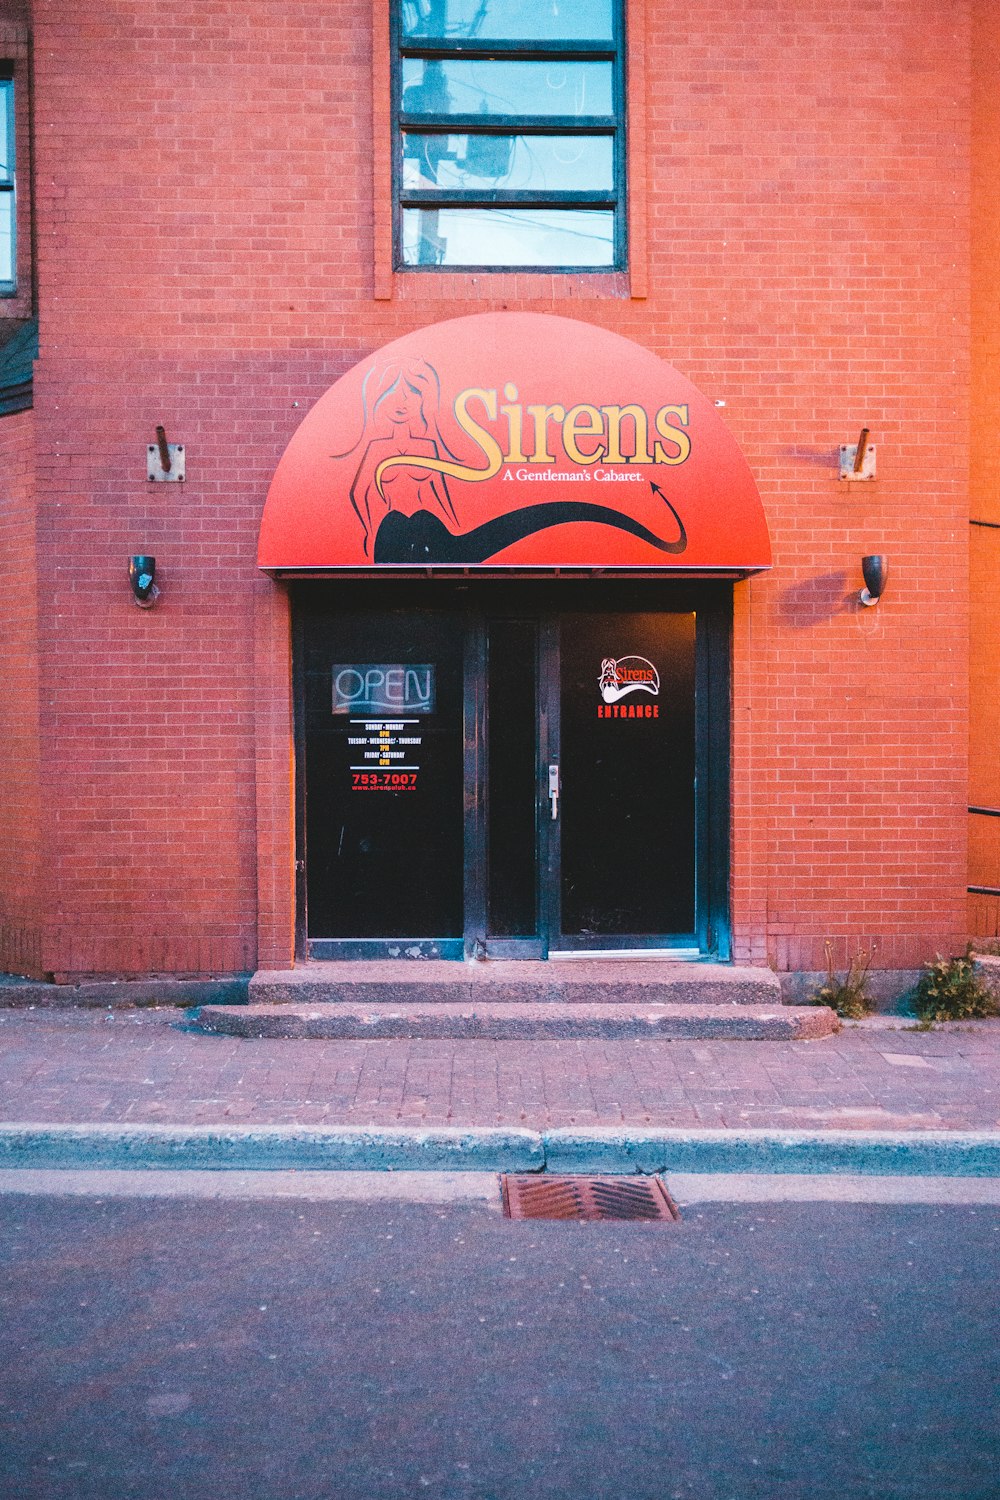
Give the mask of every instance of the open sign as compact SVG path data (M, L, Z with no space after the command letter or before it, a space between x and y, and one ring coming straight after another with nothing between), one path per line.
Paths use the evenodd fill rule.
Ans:
M349 714L362 717L389 714L396 716L432 714L435 708L435 667L431 664L333 664L333 714Z

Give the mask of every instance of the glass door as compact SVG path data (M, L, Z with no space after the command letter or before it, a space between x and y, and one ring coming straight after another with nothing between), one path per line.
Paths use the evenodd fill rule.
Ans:
M319 958L533 958L658 950L728 953L728 594L690 589L669 610L644 608L643 586L511 583L477 595L467 588L438 588L431 608L421 588L312 590L297 606L300 905L300 952Z
M668 947L698 949L696 930L696 620L695 613L627 612L562 615L559 622L559 664L551 679L558 684L558 745L552 743L553 832L559 876L550 886L550 950L613 951Z
M486 884L479 948L491 957L678 949L698 953L707 938L707 923L699 918L699 840L696 766L699 754L698 691L699 659L695 611L594 610L486 622L482 865Z
M308 952L314 957L462 957L464 950L463 866L464 850L464 659L462 622L447 611L316 613L308 620L304 645L305 844Z

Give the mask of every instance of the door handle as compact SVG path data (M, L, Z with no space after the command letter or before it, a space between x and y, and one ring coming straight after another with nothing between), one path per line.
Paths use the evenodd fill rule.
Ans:
M558 805L560 793L560 781L559 766L556 762L548 766L548 793L551 809L551 819L555 821L558 817Z

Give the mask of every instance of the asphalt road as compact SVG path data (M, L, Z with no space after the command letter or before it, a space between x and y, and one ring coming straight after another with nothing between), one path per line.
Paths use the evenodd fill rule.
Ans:
M399 1500L425 1496L485 1500L690 1500L995 1500L1000 1494L998 1295L1000 1208L818 1203L693 1205L678 1226L509 1223L481 1206L296 1201L222 1202L7 1197L0 1202L0 1492L6 1500L242 1500Z

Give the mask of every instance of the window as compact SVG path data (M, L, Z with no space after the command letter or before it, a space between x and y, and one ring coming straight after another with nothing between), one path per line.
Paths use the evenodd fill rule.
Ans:
M409 269L437 268L598 270L622 267L625 262L623 90L621 0L399 0L394 7L394 57L396 265Z
M10 295L16 291L16 231L15 158L14 86L10 73L10 67L0 63L0 295Z

